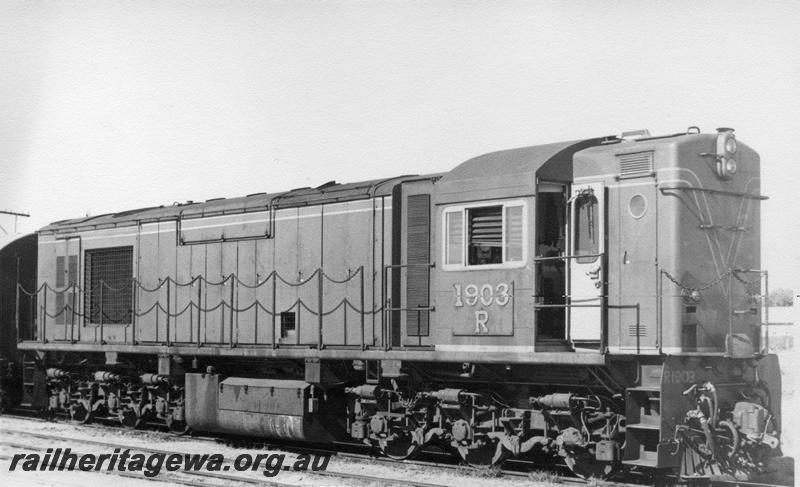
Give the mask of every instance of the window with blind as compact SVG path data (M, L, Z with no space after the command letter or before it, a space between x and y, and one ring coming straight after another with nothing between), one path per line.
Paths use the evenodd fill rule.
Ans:
M502 206L471 209L467 210L469 226L468 251L468 265L476 265L499 264L503 262L502 256L503 244L502 239L503 235Z
M445 238L444 253L445 269L452 269L476 266L517 267L524 264L525 256L525 220L526 206L523 201L514 201L481 206L452 207L445 210L444 215Z

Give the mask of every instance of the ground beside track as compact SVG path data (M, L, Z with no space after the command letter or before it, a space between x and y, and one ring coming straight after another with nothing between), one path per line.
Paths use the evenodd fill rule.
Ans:
M108 429L88 428L66 423L38 422L9 417L0 417L0 429L24 430L32 433L55 434L63 437L88 440L116 442L120 444L179 451L189 454L221 454L231 459L242 453L253 455L263 452L245 448L238 448L212 442L188 438L169 437L163 434L137 431L132 433L122 429ZM389 479L424 482L446 486L461 487L475 485L491 487L548 487L564 484L547 481L553 474L541 479L496 477L467 468L445 470L416 465L390 464L337 458L333 456L326 470L351 473ZM83 487L113 483L113 487L177 485L161 483L156 484L143 478L139 480L82 472L23 472L19 471L9 472L10 461L0 459L0 485L62 485ZM263 477L259 471L251 473L257 478L282 484L320 486L343 485L385 485L380 483L368 483L320 476L305 472L282 471L277 476L270 478ZM56 445L48 444L47 440L30 437L6 437L2 440L17 440L44 448L69 447L80 453L104 454L113 453L107 448L86 446L77 442L74 446L67 443ZM286 452L284 465L293 463L297 453ZM11 455L18 453L7 447L0 447L0 454ZM281 453L281 450L266 450L262 453Z

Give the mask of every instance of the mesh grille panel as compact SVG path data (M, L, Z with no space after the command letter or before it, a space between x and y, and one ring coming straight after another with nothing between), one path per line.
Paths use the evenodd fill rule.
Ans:
M133 254L133 246L86 250L85 285L85 311L87 323L97 324L101 323L108 324L127 324L131 323L132 293L130 286L133 274L132 258Z

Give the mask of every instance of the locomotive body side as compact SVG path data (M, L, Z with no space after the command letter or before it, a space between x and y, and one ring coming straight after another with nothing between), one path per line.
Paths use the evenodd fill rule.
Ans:
M48 342L81 344L175 346L227 345L236 346L318 345L322 335L327 345L353 346L381 341L380 313L376 312L382 291L379 269L391 258L391 196L385 193L369 198L278 206L267 199L266 207L243 212L241 203L227 201L227 208L204 208L202 212L186 214L185 209L155 210L114 220L114 216L98 217L90 227L87 222L55 225L42 231L39 281L47 286L40 299L45 307L40 318ZM362 338L360 319L348 307L360 309L362 297L368 309L363 314L368 335ZM319 329L320 304L326 316L321 333ZM345 326L347 310L351 312L349 328Z
M295 190L285 193L146 209L54 223L39 232L39 289L30 295L36 311L28 320L33 330L18 347L28 352L22 368L36 371L28 404L84 422L96 417L115 417L130 428L158 419L180 434L190 428L307 441L353 440L367 443L398 459L411 457L427 444L454 449L469 465L498 465L512 453L565 462L580 477L610 477L619 467L680 471L688 475L752 473L763 468L770 449L778 448L780 383L778 360L762 353L757 299L760 294L758 156L726 130L714 135L691 133L633 139L606 137L495 152L466 161L448 173Z

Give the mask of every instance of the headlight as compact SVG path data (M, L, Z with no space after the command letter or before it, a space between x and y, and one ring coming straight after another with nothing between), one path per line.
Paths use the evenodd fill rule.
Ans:
M731 137L727 138L727 139L725 143L725 151L729 153L730 154L735 154L736 152L737 146L735 138L734 138L731 133Z
M716 157L717 161L717 173L720 178L726 180L731 179L737 171L738 167L736 161L733 157L737 149L737 145L732 128L718 128Z
M725 167L726 171L729 175L733 175L736 173L737 169L737 163L735 159L731 158L730 158L725 161Z

